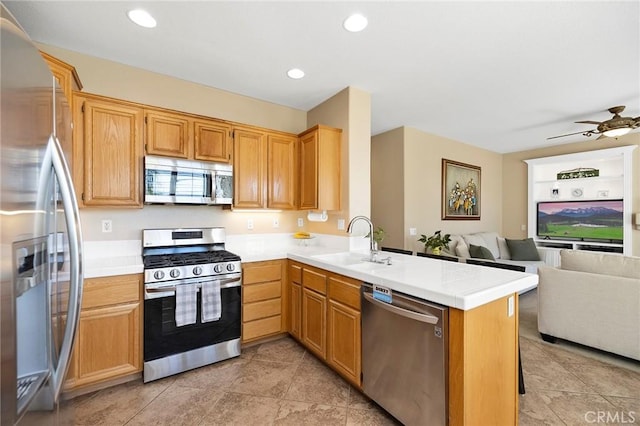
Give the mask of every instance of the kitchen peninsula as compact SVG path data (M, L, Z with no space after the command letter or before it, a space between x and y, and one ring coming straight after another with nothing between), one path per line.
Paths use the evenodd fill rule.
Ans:
M494 424L517 424L518 406L518 292L536 286L538 277L530 274L385 252L379 253L381 258L391 257L391 265L361 261L367 256L366 239L319 235L306 246L298 246L288 234L266 234L269 243L260 244L260 236L229 235L227 243L228 249L240 255L243 262L243 269L269 262L281 262L283 271L281 283L282 325L272 336L287 332L354 385L361 388L360 343L361 339L359 286L364 282L383 286L392 290L448 307L447 408L449 425ZM312 327L317 327L318 348L311 348L303 332L305 319L308 333L315 333ZM87 273L92 276L112 275L106 264L95 271L89 270L89 261ZM344 330L336 331L336 323L343 327L351 317L353 326L347 329L356 336L345 337ZM304 281L307 275L314 277L313 285ZM356 361L349 365L349 355ZM350 353L350 345L356 345Z

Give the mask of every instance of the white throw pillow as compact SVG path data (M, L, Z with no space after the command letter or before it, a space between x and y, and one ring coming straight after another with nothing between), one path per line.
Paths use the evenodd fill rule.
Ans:
M480 235L476 234L464 234L463 238L467 246L472 245L481 246L486 247L486 243L482 237Z
M466 258L470 258L470 254L469 249L464 240L465 239L461 239L458 243L455 250L457 256L459 257Z
M500 259L506 260L510 260L511 258L510 252L508 246L507 246L505 238L499 237L498 236L497 241L500 253Z
M474 235L480 236L483 239L485 243L483 244L486 248L490 250L494 258L496 259L500 258L501 253L499 249L498 242L498 232L483 232L474 234Z

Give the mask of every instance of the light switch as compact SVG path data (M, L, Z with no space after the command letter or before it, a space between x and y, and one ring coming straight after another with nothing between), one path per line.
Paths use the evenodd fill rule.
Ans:
M409 228L409 235L412 236L416 236L417 234L417 229L415 228Z

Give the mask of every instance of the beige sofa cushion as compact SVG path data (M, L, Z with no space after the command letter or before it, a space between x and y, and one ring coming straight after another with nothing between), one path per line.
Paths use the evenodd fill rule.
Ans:
M640 257L636 257L622 256L584 251L572 250L561 250L560 254L561 260L561 269L567 270L587 272L596 274L617 276L631 278L640 278Z

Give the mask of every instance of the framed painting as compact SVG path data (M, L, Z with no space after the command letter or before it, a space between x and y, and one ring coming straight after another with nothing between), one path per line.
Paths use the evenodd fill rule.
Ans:
M481 200L481 168L479 167L442 158L442 220L480 220Z

